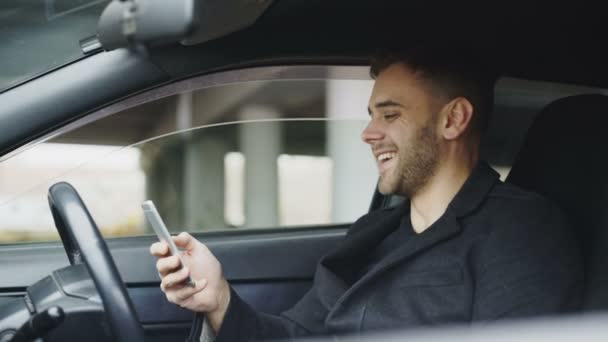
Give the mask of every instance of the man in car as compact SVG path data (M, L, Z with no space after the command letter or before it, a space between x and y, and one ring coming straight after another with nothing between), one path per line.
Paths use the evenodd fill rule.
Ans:
M582 260L572 233L564 217L554 205L540 196L501 182L496 172L479 158L480 143L492 111L494 77L470 56L459 56L458 51L417 50L384 54L372 60L371 73L376 80L369 102L370 122L362 133L362 140L370 146L379 168L378 190L384 194L400 194L408 199L401 205L368 213L353 224L342 244L319 261L311 290L293 307L278 317L256 312L237 295L223 276L221 265L208 248L185 232L174 238L176 244L185 250L186 267L181 269L177 257L169 256L166 243L154 243L150 252L159 258L157 268L162 280L161 286L169 301L198 313L190 338L208 341L249 341L312 335L343 334L370 330L450 323L465 323L560 313L575 310L580 303L582 287ZM183 284L189 274L197 281L193 288Z

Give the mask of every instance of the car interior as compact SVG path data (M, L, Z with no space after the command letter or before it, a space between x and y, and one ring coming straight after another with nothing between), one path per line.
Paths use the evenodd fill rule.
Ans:
M496 85L496 103L488 137L483 141L482 154L508 182L544 195L563 208L577 234L585 259L586 292L583 312L608 309L608 277L604 271L608 263L608 222L602 206L608 199L603 128L608 112L608 69L603 14L591 5L568 2L438 3L431 1L344 1L300 0L224 1L194 0L175 2L192 6L192 12L171 12L158 1L148 1L177 22L160 31L153 25L160 17L143 18L139 27L145 33L133 39L121 10L132 1L98 1L100 22L95 35L72 43L83 49L74 60L21 81L4 83L0 89L0 168L48 141L76 140L94 124L134 115L138 106L154 105L183 92L286 78L313 81L333 79L371 81L367 73L370 55L379 50L407 45L450 45L457 54L459 48L473 48L493 62L503 76ZM27 341L42 338L49 341L83 340L96 341L163 341L186 340L194 314L166 301L148 247L158 239L154 234L108 238L100 233L98 218L87 204L87 191L53 176L53 185L39 201L50 212L58 235L56 241L0 243L0 341ZM283 227L277 224L252 228L192 232L220 259L226 276L237 293L255 309L275 315L291 307L311 286L317 261L342 240L351 222L331 222L323 224ZM370 188L365 210L385 208L403 200L397 196L384 196ZM305 137L297 127L288 131L292 141L314 141L318 136ZM220 124L234 118L221 115L208 124ZM275 89L275 96L290 97L290 87L283 87L284 94ZM142 136L124 145L145 141L153 136ZM173 224L172 232L180 231L180 224ZM111 127L120 127L120 121L114 121Z

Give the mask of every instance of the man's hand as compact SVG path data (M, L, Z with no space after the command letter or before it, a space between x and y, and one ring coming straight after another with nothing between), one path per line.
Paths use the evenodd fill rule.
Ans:
M172 237L177 247L184 250L182 258L186 264L183 268L177 256L171 256L167 244L163 242L157 242L151 245L150 252L153 256L159 257L156 265L161 281L161 288L169 301L189 310L206 313L207 318L216 334L220 328L230 300L230 289L228 283L224 277L220 263L206 246L195 239L189 234L184 232ZM195 287L187 286L187 280L190 275L195 282Z

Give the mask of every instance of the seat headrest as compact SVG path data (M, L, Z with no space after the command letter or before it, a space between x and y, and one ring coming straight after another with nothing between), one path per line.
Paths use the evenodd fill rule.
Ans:
M601 95L582 95L564 98L551 103L542 110L529 130L527 136L507 178L507 182L541 194L557 203L566 214L575 230L585 258L586 290L585 309L608 309L608 131L608 97Z

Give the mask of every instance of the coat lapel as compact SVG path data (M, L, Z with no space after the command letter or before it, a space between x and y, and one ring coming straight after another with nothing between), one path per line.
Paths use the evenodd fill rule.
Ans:
M318 297L329 311L335 304L351 287L354 276L366 259L368 253L372 250L389 234L398 227L401 220L409 211L409 203L404 203L394 208L376 211L367 215L352 226L347 237L336 249L321 260L315 276L318 287Z
M375 267L352 286L349 292L355 292L361 287L378 276L386 272L386 270L415 256L431 247L456 235L461 231L461 227L456 218L451 211L446 211L445 214L422 234L407 240L404 245L390 254L385 258ZM344 297L346 297L351 293L346 293Z

